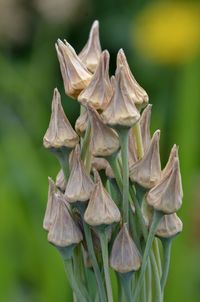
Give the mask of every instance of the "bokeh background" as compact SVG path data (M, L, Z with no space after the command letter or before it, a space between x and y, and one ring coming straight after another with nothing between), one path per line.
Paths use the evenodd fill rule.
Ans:
M94 19L100 20L100 30L102 49L107 48L111 54L111 72L114 72L116 54L119 48L123 47L135 77L148 92L153 109L152 131L159 127L162 131L161 144L162 161L165 165L172 144L176 142L180 147L180 156L184 190L184 204L179 214L184 223L184 232L174 241L171 268L166 293L166 302L175 302L200 301L200 1L100 0L0 0L0 302L38 302L71 301L71 295L65 276L60 256L47 242L45 232L41 229L47 194L47 175L55 177L59 168L57 161L42 146L42 139L49 121L53 88L57 86L62 94L63 105L72 124L78 116L78 104L65 96L54 45L57 38L66 38L79 52L87 40L90 27Z

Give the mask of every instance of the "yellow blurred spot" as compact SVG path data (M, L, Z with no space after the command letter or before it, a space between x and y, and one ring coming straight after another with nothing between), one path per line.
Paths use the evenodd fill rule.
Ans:
M134 39L134 43L139 52L145 56L150 58L160 63L175 64L183 62L196 55L200 47L200 9L199 5L176 2L167 2L163 3L157 3L145 8L137 18L136 23L134 23L134 29L132 32L132 38Z

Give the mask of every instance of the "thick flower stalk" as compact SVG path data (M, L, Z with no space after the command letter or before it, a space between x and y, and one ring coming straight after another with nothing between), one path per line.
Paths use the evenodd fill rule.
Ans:
M182 223L176 212L181 208L183 194L177 145L173 146L166 165L162 170L159 150L160 130L151 135L151 114L152 108L147 93L137 82L130 69L124 52L121 48L117 55L115 76L109 76L109 64L110 56L107 50L102 51L99 36L99 24L96 20L92 26L87 43L78 55L67 41L57 40L56 47L65 93L80 103L80 114L76 122L74 130L63 110L60 94L56 88L53 95L52 110L49 125L43 140L44 147L52 152L60 162L61 168L58 172L55 181L49 177L48 199L43 223L43 227L48 233L48 240L60 253L63 260L69 283L72 289L74 302L163 302L165 287L169 273L172 242L182 230ZM114 273L117 280L117 294L114 290L113 279Z

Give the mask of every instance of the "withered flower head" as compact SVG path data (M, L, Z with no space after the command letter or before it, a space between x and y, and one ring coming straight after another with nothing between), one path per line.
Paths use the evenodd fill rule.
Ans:
M63 196L61 192L59 192L55 194L55 196L57 204L57 209L56 213L54 217L54 220L50 228L48 235L48 241L58 247L65 247L69 246L73 244L77 244L83 239L82 234L79 228L71 216Z
M79 201L84 202L88 200L89 200L92 190L93 192L94 185L83 164L81 160L80 159L80 148L78 144L75 149L75 152L73 161L71 171L66 188L65 193L65 195L67 199L70 203L73 203Z
M143 187L148 189L153 187L160 180L161 174L161 168L160 159L159 146L160 132L158 129L154 134L152 138L151 143L148 149L141 160L140 160L131 166L130 171L130 177L132 181L137 183L141 185Z
M89 37L89 38L86 44L82 50L78 55L81 60L87 67L92 73L94 73L98 64L101 52L101 48L99 36L99 23L97 20L93 22L90 32Z
M52 111L49 126L47 130L43 139L43 143L45 148L59 148L63 147L72 148L78 143L79 139L78 135L76 133L73 129L65 114L61 103L61 99L59 91L55 88L52 103Z
M152 206L156 210L164 212L166 214L171 214L175 212L181 207L183 194L182 187L181 177L178 158L176 158L175 157L172 171L166 175L161 180L155 187L150 190L147 196L147 200L148 204Z
M66 182L64 174L62 169L60 169L60 170L56 177L56 187L62 191L63 192L65 191L66 187Z
M118 69L121 65L122 66L125 68L125 84L126 90L127 90L130 97L135 104L138 109L139 110L145 107L148 103L149 98L145 90L138 84L131 71L124 52L123 49L120 49L117 56L117 67Z
M83 104L87 105L87 104L98 110L102 110L103 111L108 104L110 100L113 93L113 92L109 76L109 61L110 57L109 53L107 50L103 51L100 57L99 63L89 85L81 92L78 98L79 101Z
M161 238L168 238L176 236L176 235L182 231L183 225L182 221L180 219L177 215L178 214L174 213L169 215L164 215L161 219L161 221L160 221L156 231L156 236L157 236Z
M94 226L106 225L110 225L116 222L119 222L121 217L120 212L114 201L113 201L108 193L103 186L99 175L97 171L95 171L95 174L97 182L96 183L94 189L92 193L86 210L84 215L84 219L89 225Z
M108 178L113 179L115 178L115 176L112 169L110 165L108 163L108 166L106 168L105 173Z
M142 138L144 153L147 150L150 144L151 140L150 126L151 114L152 105L150 103L143 111L140 120L141 134Z
M48 180L49 184L48 193L48 197L46 209L44 218L43 223L43 228L47 231L49 231L51 225L53 220L54 214L55 216L56 208L55 198L54 196L56 191L56 187L55 184L51 178L49 176Z
M141 265L141 258L138 250L128 231L126 224L124 224L117 236L113 244L113 245L110 258L110 266L116 271L120 273L125 273L139 270L139 269Z
M167 163L165 167L162 171L162 177L164 177L169 173L170 173L173 168L174 161L176 158L179 159L178 152L178 146L177 148L176 144L174 144L171 150L169 158Z
M115 127L120 126L127 127L131 127L139 120L140 116L140 115L135 105L130 96L125 83L126 82L125 73L125 68L121 65L116 71L116 75L114 79L113 80L113 86L114 84L113 91L114 89L113 95L108 105L102 115L104 122L110 126Z
M92 160L92 170L93 168L97 170L97 171L106 170L106 169L109 165L108 161L106 159L98 157L93 157Z
M77 97L80 93L89 83L91 79L91 73L90 73L77 55L73 47L66 41L65 40L65 45L59 38L57 42L55 45L60 66L62 76L64 84L65 92L68 95L73 98L77 98Z
M84 112L80 114L80 115L76 121L75 125L75 129L79 136L83 136L87 128L89 120L88 113L88 112L86 109Z
M136 146L135 137L134 138L133 133L131 130L129 133L129 143L128 147L129 153L128 159L129 167L130 167L138 161L137 150Z
M88 107L89 116L91 121L91 137L89 149L93 156L102 157L109 156L118 151L119 147L119 139L117 133L106 125L103 122L100 116L94 108Z

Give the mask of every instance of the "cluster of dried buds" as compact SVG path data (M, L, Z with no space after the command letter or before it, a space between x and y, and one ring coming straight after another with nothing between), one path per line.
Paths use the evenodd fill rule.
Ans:
M50 150L59 160L61 167L55 182L49 177L49 188L48 199L43 226L48 233L48 241L56 247L63 257L69 280L74 296L74 301L83 302L91 301L108 302L113 302L113 288L110 276L110 269L115 270L118 283L118 301L162 302L169 267L171 244L173 238L182 231L182 223L175 212L181 207L183 197L177 145L173 146L167 164L162 171L161 166L159 148L160 130L156 130L152 137L150 132L151 106L148 102L148 96L144 89L137 83L129 67L124 51L120 49L117 55L115 76L109 77L109 54L107 50L102 51L99 39L99 24L96 20L92 26L87 43L78 56L72 46L66 41L57 40L56 49L66 94L80 103L80 115L76 122L74 130L66 116L61 103L61 97L57 89L54 90L50 123L43 140L44 147Z

